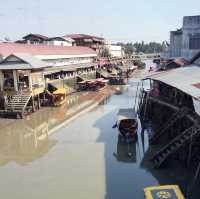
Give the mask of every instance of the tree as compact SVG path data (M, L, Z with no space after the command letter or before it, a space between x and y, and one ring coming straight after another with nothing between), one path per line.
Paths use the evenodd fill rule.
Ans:
M164 47L162 42L162 45L161 43L153 42L146 43L143 41L139 42L131 43L130 42L125 44L121 42L116 44L122 46L126 55L129 56L133 54L133 52L140 53L140 52L145 53L158 53L162 52Z

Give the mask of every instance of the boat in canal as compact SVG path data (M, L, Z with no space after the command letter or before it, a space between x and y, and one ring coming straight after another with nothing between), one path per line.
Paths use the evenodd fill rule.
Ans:
M185 198L182 193L178 185L165 185L161 186L156 186L148 187L144 188L145 198L148 199L185 199Z
M108 82L108 80L101 78L96 78L98 79L83 80L85 81L78 82L78 90L83 91L99 91L105 88Z
M58 88L57 90L53 92L53 105L55 106L59 106L63 105L66 101L66 92L65 88Z
M49 84L48 87L48 89L46 89L46 93L48 96L50 100L50 104L54 106L59 106L63 105L66 101L66 89L63 87L56 87L53 85Z
M121 109L118 111L117 118L116 126L118 129L119 134L119 138L122 140L124 140L128 143L129 143L136 140L137 138L137 128L138 126L137 115L134 110L135 109Z

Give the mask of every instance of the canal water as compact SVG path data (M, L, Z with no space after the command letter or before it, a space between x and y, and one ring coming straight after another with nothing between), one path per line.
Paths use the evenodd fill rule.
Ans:
M143 187L163 184L179 184L185 193L188 187L188 178L184 169L174 167L155 170L149 160L148 151L148 135L146 131L142 132L139 125L138 138L138 142L131 145L129 150L133 153L131 157L127 155L128 151L127 145L118 142L117 130L112 128L116 121L116 115L119 108L133 108L135 103L135 97L138 79L137 77L130 80L128 85L118 88L116 93L106 99L95 108L86 113L59 129L51 135L44 134L48 132L48 126L45 122L43 125L32 124L31 120L25 122L21 121L9 126L9 122L5 121L5 126L0 129L0 198L9 199L13 198L18 199L90 199L144 199ZM41 130L41 135L36 138L35 132Z

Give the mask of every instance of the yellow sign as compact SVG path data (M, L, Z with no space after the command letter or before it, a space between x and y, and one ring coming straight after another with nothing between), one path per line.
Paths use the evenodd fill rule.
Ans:
M171 193L170 193L166 191L160 191L155 194L159 197L157 198L166 199L171 198Z

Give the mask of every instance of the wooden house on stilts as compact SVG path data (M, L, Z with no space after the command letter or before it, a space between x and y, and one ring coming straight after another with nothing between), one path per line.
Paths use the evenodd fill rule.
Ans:
M142 82L143 85L149 85L149 89L142 88L139 97L138 111L142 122L144 125L150 121L153 125L154 134L150 138L150 144L159 146L159 149L154 152L151 158L156 167L160 167L168 160L173 158L178 159L188 167L191 167L195 169L195 176L197 176L200 170L200 129L200 53L191 63L191 64L184 67L156 73L145 77Z
M96 64L95 62L97 55L95 51L87 47L66 46L41 45L10 43L0 43L0 54L2 58L0 64L0 113L4 116L8 116L9 114L13 114L19 117L23 118L24 114L39 109L41 105L48 105L61 106L66 100L66 96L76 91L77 77L92 79L96 79Z
M43 95L45 88L44 69L49 67L47 63L35 58L31 55L27 54L14 53L6 58L3 62L0 63L0 77L1 99L1 112L9 114L15 114L18 116L22 117L26 111L34 111L40 108L40 95Z

